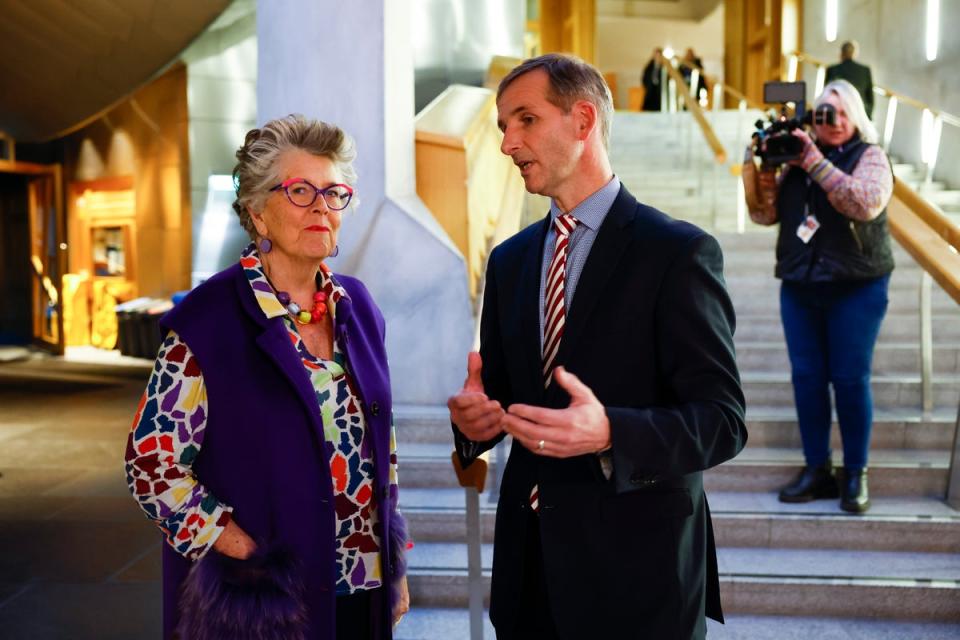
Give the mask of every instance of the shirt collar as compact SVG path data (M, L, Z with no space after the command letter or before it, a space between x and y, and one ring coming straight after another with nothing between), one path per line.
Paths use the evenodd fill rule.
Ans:
M267 278L255 243L251 242L241 253L240 263L249 282L259 306L267 318L272 318L286 315L288 311L277 299L276 291ZM327 292L328 298L328 309L334 318L336 304L342 297L348 297L346 291L337 283L335 278L326 265L321 264L318 273L318 289Z
M609 182L588 197L569 212L582 224L594 231L598 230L620 191L620 181L615 174ZM550 215L552 220L556 219L562 213L554 200L551 200Z

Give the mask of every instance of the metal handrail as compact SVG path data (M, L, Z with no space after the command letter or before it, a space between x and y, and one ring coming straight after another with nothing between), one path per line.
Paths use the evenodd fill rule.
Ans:
M687 109L698 123L706 141L710 147L718 164L725 164L727 156L726 151L713 128L707 120L699 103L688 91L678 91L683 99ZM678 88L685 86L685 80L673 64L662 65L670 77ZM697 83L690 82L695 87ZM680 62L674 58L672 61Z
M874 84L874 93L887 97L893 97L897 98L898 102L910 105L920 110L928 110L934 115L940 117L944 123L949 124L956 127L960 127L960 118L921 101L894 90L884 85ZM830 63L814 57L801 51L797 50L789 54L795 57L802 62L807 62L817 67L827 67Z
M709 84L713 87L715 92L717 87L734 98L739 102L750 108L765 110L765 106L754 101L732 86L724 83L707 75L702 67L693 63L675 57L674 59L678 66L684 66L699 72ZM717 104L715 100L715 109Z

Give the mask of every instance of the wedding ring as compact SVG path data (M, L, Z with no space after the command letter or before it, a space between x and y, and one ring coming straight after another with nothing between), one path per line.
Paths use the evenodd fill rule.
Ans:
M544 449L545 441L541 439L538 443L537 446L538 451L542 451Z

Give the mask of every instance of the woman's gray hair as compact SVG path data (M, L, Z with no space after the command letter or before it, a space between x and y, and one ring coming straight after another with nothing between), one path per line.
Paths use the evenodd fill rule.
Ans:
M251 130L247 133L244 144L236 151L237 164L232 172L236 195L233 207L240 219L240 223L252 239L256 240L257 233L251 218L250 209L261 210L269 194L268 190L280 181L276 168L277 159L286 151L299 149L314 155L326 157L332 161L348 185L355 186L357 176L352 164L356 156L354 141L340 127L298 114L292 114L285 117L269 121L260 128ZM350 207L356 206L357 199L353 197Z
M826 85L814 104L814 110L824 104L828 95L832 94L836 95L848 119L853 123L864 142L875 144L880 140L876 128L867 115L861 96L855 87L848 80L839 79L833 81Z

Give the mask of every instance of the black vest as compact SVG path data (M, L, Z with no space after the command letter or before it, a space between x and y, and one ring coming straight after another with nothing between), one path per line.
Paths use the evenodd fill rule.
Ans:
M800 168L794 167L787 172L779 189L777 205L780 224L776 252L777 261L775 276L787 281L810 282L861 280L882 276L892 271L894 267L886 208L873 220L865 222L853 220L843 215L832 206L825 191ZM848 143L826 151L825 156L832 164L845 173L851 174L869 145L856 136ZM816 216L821 226L808 243L804 244L795 231L806 216L807 209Z

